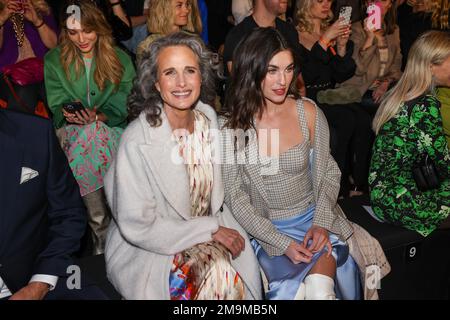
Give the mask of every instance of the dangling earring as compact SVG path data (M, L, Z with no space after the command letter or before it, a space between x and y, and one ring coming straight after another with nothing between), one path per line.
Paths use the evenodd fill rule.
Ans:
M436 82L435 77L432 73L432 76L430 88L430 92L432 95L436 95Z

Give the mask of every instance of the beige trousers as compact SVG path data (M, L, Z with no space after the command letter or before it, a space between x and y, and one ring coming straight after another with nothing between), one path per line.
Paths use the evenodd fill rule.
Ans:
M88 225L89 225L93 241L92 254L96 255L104 253L105 243L107 230L111 219L111 214L109 209L107 203L104 193L104 189L102 188L98 190L88 194L83 197L83 200L87 209L88 215Z

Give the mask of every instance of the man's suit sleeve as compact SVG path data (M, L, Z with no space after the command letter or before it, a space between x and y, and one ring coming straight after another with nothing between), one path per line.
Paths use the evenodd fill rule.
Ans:
M83 236L86 226L86 211L80 195L79 188L70 168L66 157L60 146L51 123L48 123L48 148L49 155L48 172L46 184L46 192L48 200L48 231L47 246L40 254L35 263L33 274L44 274L60 276L67 276L67 267L72 264L71 255L79 249L81 237Z

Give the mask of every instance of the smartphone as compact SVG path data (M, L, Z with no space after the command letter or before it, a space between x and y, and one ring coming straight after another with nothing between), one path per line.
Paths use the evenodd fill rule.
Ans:
M368 18L367 19L367 29L370 30L377 30L381 29L381 5L378 1L374 3L370 3L367 9Z
M81 102L70 102L72 103L67 103L63 104L63 108L66 112L70 113L74 113L77 111L85 110L85 109Z
M343 18L343 20L341 23L341 25L346 25L350 24L351 20L352 8L351 6L344 6L340 8L339 14L339 18Z

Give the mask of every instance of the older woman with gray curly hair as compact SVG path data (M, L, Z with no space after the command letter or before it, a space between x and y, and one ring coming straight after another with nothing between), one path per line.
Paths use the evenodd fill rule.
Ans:
M199 38L182 33L175 33L154 41L144 55L128 103L130 116L135 119L124 132L116 159L105 179L106 196L112 209L114 219L108 232L105 254L108 277L125 299L170 299L174 300L207 299L261 299L261 289L258 263L245 232L236 221L224 203L224 193L219 164L214 162L214 154L220 150L219 139L214 139L212 132L218 128L216 113L210 106L202 102L209 100L214 93L214 73L211 62L211 54L207 51Z

